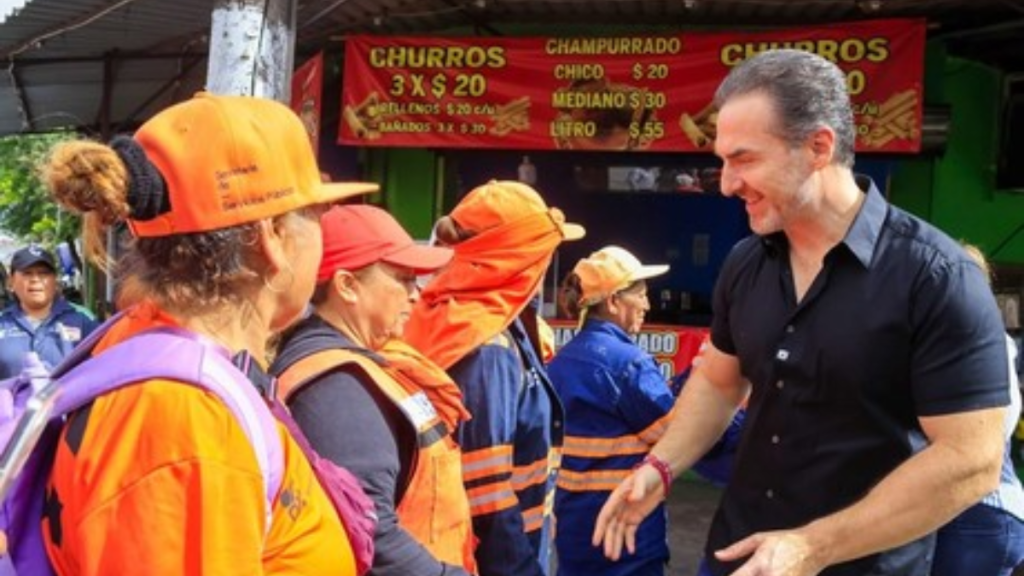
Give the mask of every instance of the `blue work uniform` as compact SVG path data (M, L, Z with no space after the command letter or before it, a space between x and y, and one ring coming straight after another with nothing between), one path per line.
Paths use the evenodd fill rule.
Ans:
M0 315L0 378L7 378L18 374L21 370L24 357L30 351L35 351L48 368L53 368L83 339L97 327L98 323L74 307L63 298L59 298L53 303L50 315L37 326L33 326L18 303L14 303L6 307Z
M660 576L669 557L669 550L666 539L667 521L664 505L660 504L639 526L636 536L636 551L613 562L604 557L603 550L590 544L596 517L612 490L622 482L665 432L674 401L671 390L652 357L634 343L627 333L614 323L590 318L573 339L563 346L548 366L548 372L566 409L566 436L555 504L558 527L556 538L560 576L610 576L641 575Z
M517 319L507 329L454 364L448 371L463 392L465 405L473 418L462 424L456 434L463 451L463 474L469 496L475 534L479 541L476 555L480 576L542 576L548 573L554 493L563 433L562 407L522 321Z

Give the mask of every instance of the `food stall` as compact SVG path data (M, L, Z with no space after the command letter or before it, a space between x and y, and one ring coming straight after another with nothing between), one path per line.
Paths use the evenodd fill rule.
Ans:
M750 233L742 203L719 193L719 164L713 153L717 113L711 104L715 88L733 66L759 51L782 46L814 51L835 61L846 73L854 103L858 151L885 155L917 153L921 140L925 24L923 20L875 20L814 27L748 32L692 32L646 36L536 37L353 36L346 39L338 142L365 150L416 150L433 160L408 169L423 173L401 174L410 190L392 193L386 205L404 221L402 210L425 205L409 196L433 193L426 205L440 215L471 188L490 179L520 179L537 187L548 202L588 228L587 238L561 246L543 287L544 313L557 328L559 342L571 335L572 325L559 318L556 291L577 260L606 244L621 244L646 262L670 264L671 272L650 282L650 327L641 337L668 372L683 369L705 335L711 312L711 292L721 264L736 241ZM871 172L884 187L887 165L869 160L859 170ZM402 173L402 167L391 166L391 174Z

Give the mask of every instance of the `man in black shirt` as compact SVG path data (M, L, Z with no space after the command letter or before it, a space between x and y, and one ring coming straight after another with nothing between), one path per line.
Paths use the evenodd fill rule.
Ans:
M747 419L733 474L711 527L706 548L706 574L756 576L917 576L929 573L934 530L997 487L1002 456L1002 419L1008 401L1002 321L983 274L956 242L928 224L888 204L870 180L853 175L855 125L843 73L829 61L804 51L780 50L759 54L733 70L715 94L719 113L715 153L723 159L722 193L743 199L754 235L738 243L724 265L715 288L711 344L678 400L677 418L647 459L609 498L595 528L595 544L603 540L607 555L617 558L623 545L632 550L637 523L664 497L669 477L689 468L717 439L742 401L749 396Z

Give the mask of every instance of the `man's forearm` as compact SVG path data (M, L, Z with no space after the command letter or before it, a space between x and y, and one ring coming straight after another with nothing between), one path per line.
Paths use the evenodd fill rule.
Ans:
M960 449L942 442L932 444L906 461L887 476L862 499L850 507L815 521L800 529L811 542L811 548L822 554L827 565L848 561L905 544L936 530L997 487L1002 456L1000 449L993 449L992 441L999 442L998 435L989 434L986 439ZM999 409L978 411L979 416L989 420L989 429L994 430L1001 413Z
M659 442L652 448L651 453L669 463L675 477L688 469L708 451L718 440L727 428L745 395L745 391L726 391L712 385L698 369L689 379L676 402L672 419L667 430Z

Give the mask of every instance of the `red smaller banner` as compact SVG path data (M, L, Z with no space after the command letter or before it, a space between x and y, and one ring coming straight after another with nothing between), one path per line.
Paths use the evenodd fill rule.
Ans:
M317 153L319 148L319 137L321 120L323 73L323 52L320 52L295 70L292 77L290 106L299 116L309 135L314 152Z
M653 356L666 380L687 369L698 352L702 343L708 334L708 329L697 327L652 324L643 326L642 330L635 338L637 345ZM551 319L547 321L554 331L556 350L574 337L577 331L576 321Z

